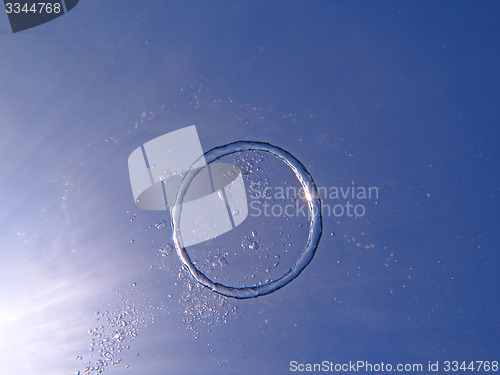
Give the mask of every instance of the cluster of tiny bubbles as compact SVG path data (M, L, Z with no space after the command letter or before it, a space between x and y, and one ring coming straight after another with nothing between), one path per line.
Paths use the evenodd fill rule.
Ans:
M178 275L178 279L183 288L181 298L184 304L183 319L183 323L186 329L190 332L196 340L203 334L210 334L214 327L227 323L234 318L240 311L233 300L219 294L213 292L196 282L188 272L184 268L180 268ZM223 267L219 261L214 258L215 262L205 267Z
M150 324L154 323L155 319L152 306L143 307L144 303L139 302L134 300L129 292L126 297L117 292L119 299L118 308L113 311L97 311L95 314L98 325L88 330L90 338L90 344L88 358L85 363L83 370L76 371L75 374L102 374L108 367L120 364L123 360L119 357L122 352L131 350L131 343L136 339L141 328L146 327ZM79 355L75 358L80 361L84 360L84 355ZM137 287L137 283L133 283L132 287ZM129 365L125 364L125 368L129 368Z
M149 225L150 230L151 229L154 228L159 229L163 229L167 228L168 224L166 220L160 220L154 224Z
M167 222L164 220L162 220L160 221L155 224L155 227L158 229L163 229L167 227Z
M259 245L260 237L257 236L257 231L252 231L250 236L243 236L243 238L241 242L241 247L245 250L255 250L259 249Z
M173 284L166 294L167 299L157 304L160 312L167 313L179 311L182 316L182 326L197 339L201 336L210 334L213 329L219 325L228 323L239 312L234 301L211 291L197 282L180 263L176 257L170 259L169 254L176 255L172 244L167 243L160 247L159 251L160 265L154 269L158 277L155 282L162 288L168 287L168 279L174 275ZM214 250L206 253L197 264L198 269L203 272L224 272L228 264L228 252L217 248Z
M131 351L132 343L138 336L140 330L154 323L158 315L168 314L167 304L173 304L178 306L182 315L181 325L197 339L212 332L215 327L226 324L240 313L233 300L212 292L195 281L185 269L176 262L176 267L152 267L152 269L163 273L172 269L174 281L168 294L163 294L163 300L154 302L142 295L144 287L149 290L156 282L154 278L148 281L131 283L124 293L117 292L116 308L108 306L106 311L98 311L95 313L97 325L87 330L90 337L89 355L78 354L75 359L83 362L83 369L75 371L76 375L90 375L101 374L111 366L122 365L127 369L131 367L123 361L124 353ZM227 252L217 251L206 258L199 268L205 272L216 269L223 270L227 265ZM173 244L164 244L160 249L161 262L166 261L166 256L173 253ZM214 352L214 345L209 343L210 350Z
M197 269L215 281L240 287L260 285L276 279L288 268L292 266L296 258L296 251L292 251L292 235L285 230L283 226L279 226L268 233L264 231L265 240L263 240L255 229L248 232L243 231L239 247L235 251L221 250L231 248L230 241L217 241L218 247L212 246L192 252L192 260ZM281 266L283 258L284 267Z
M241 242L241 246L245 252L249 252L253 251L258 260L260 265L253 266L253 271L250 276L245 276L242 278L246 281L242 285L243 287L247 285L247 281L250 284L255 283L257 286L270 281L278 275L274 275L272 271L280 265L280 249L272 251L270 247L266 247L262 245L262 240L258 235L256 230L252 230L250 235L244 235ZM264 262L269 265L265 266L264 267ZM271 259L272 265L268 260ZM253 281L258 278L257 282Z
M229 264L227 260L229 253L226 251L221 251L219 247L215 252L210 252L201 260L195 260L194 263L201 272L207 273L221 271ZM213 279L217 279L217 275L215 274Z
M264 155L260 153L255 153L254 155L250 156L242 154L235 154L233 157L233 162L239 166L241 173L244 177L247 177L258 172L264 172L263 168L259 165L264 159Z
M158 249L159 253L162 257L166 257L172 254L174 249L172 244L165 244Z

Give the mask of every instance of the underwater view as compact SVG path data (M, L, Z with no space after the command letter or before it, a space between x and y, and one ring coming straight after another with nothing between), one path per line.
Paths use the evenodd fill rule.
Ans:
M6 15L0 17L0 266L0 373L8 375L327 374L499 374L500 349L500 241L498 216L500 204L500 30L498 2L446 1L143 1L96 0L4 1Z

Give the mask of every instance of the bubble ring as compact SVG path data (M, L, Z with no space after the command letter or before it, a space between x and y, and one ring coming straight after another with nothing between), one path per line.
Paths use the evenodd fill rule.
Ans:
M282 288L297 277L313 259L322 234L322 217L321 202L317 187L312 177L303 164L287 151L279 147L264 142L240 141L221 146L215 147L199 158L205 157L207 165L225 156L239 152L252 151L266 152L278 158L291 168L303 188L308 205L310 220L309 232L307 242L302 252L295 263L284 275L279 278L257 286L236 288L214 282L194 266L183 243L180 228L180 220L184 198L191 183L200 170L199 168L190 168L180 183L172 213L172 219L173 239L178 257L193 277L201 284L219 294L238 299L246 299L266 295Z

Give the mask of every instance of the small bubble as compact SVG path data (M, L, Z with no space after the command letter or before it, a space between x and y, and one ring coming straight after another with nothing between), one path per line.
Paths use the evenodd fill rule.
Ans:
M157 229L162 229L166 227L167 225L166 221L164 220L162 220L155 224L155 226Z
M238 215L239 214L239 210L235 209L232 211L233 216L234 215Z
M160 247L159 252L161 256L165 257L171 254L172 254L173 250L173 246L169 244L163 245L165 246Z
M131 238L130 243L134 243L135 241L136 240L132 239Z
M248 237L244 237L241 243L241 245L244 249L248 250L249 249L254 250L259 248L259 246L258 242L253 239Z
M224 257L219 260L219 261L221 268L223 268L228 265L228 263L225 257Z

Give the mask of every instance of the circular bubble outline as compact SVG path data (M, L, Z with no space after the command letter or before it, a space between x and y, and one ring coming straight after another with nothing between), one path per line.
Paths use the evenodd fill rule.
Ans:
M215 292L225 296L240 299L254 298L272 293L282 288L296 278L304 270L314 257L322 235L322 220L321 199L316 185L311 175L302 163L286 150L265 142L249 141L239 141L225 145L216 147L206 152L200 159L204 157L207 165L225 156L240 152L251 151L268 153L278 158L291 168L303 188L307 202L310 220L308 238L305 246L294 265L281 277L263 284L250 287L232 287L214 282L196 268L183 244L181 232L179 227L183 201L191 183L201 169L197 168L190 168L181 181L173 208L171 217L173 233L173 239L177 254L181 262L194 278L201 284ZM196 161L193 165L198 165Z

